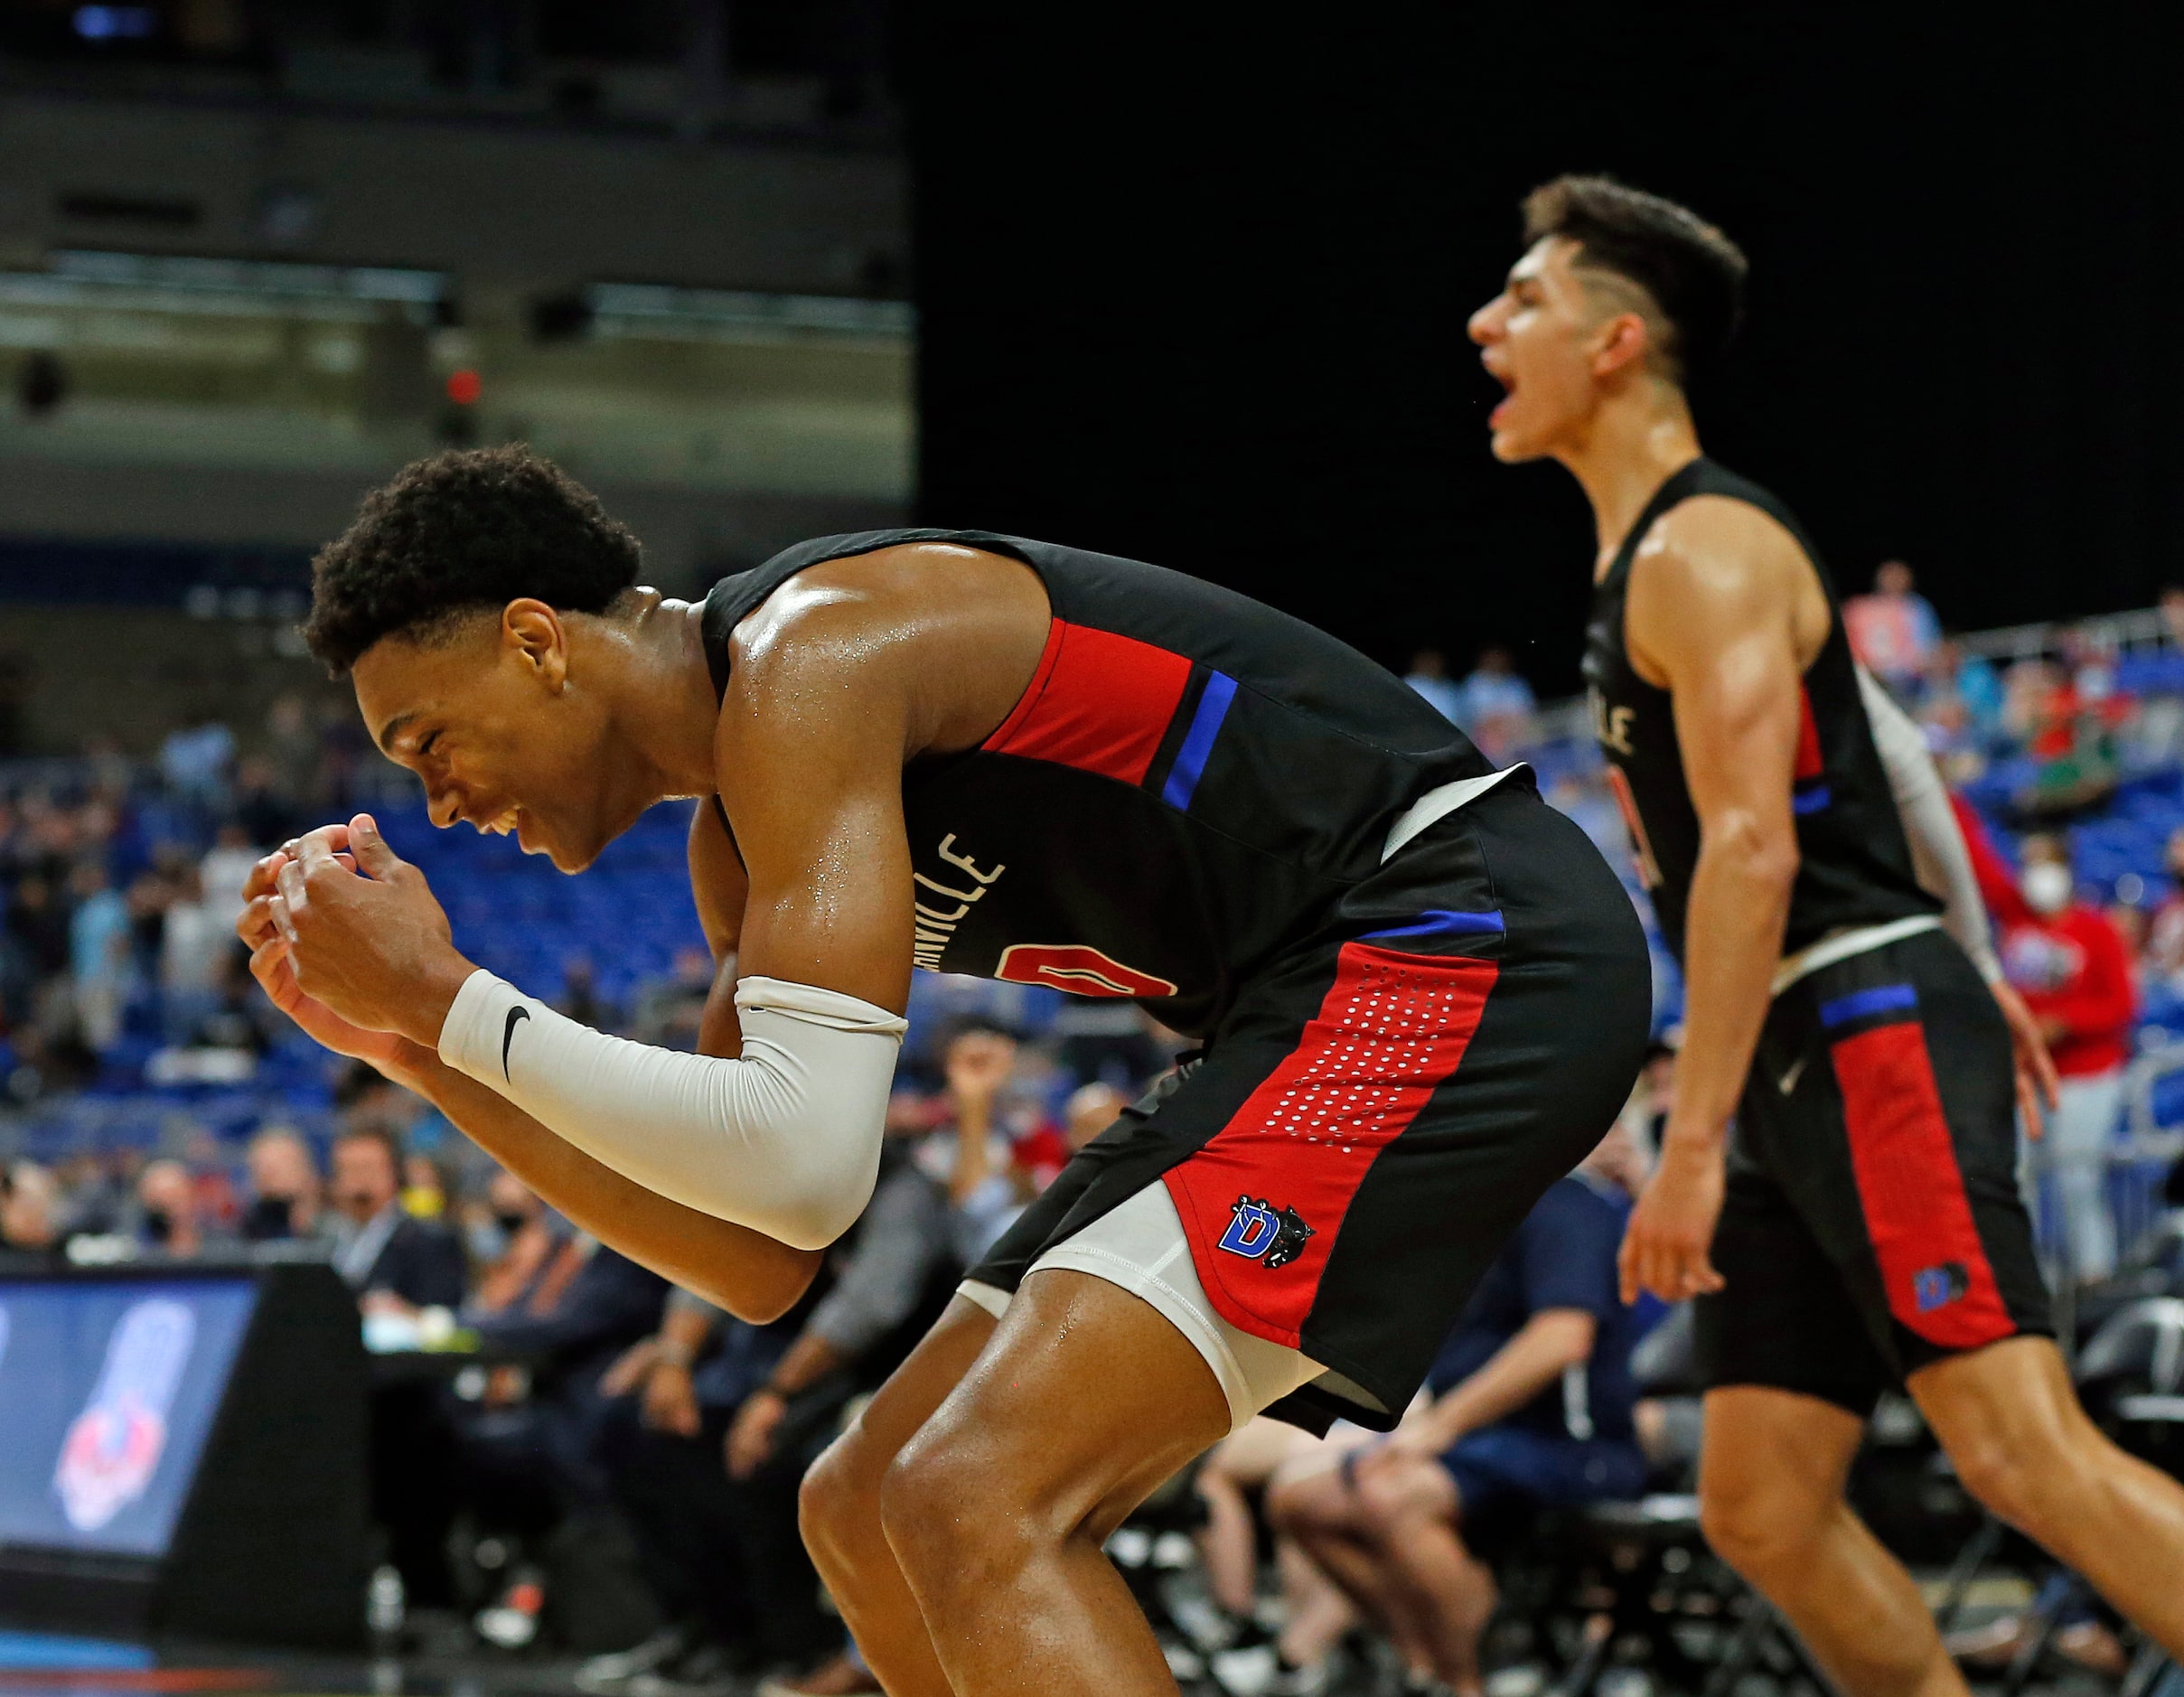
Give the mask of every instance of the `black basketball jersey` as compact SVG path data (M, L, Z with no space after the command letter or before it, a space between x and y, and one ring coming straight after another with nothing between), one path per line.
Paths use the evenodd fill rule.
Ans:
M731 630L792 575L821 562L912 541L951 542L1020 559L1041 577L1052 607L1048 639L1031 683L1008 717L976 750L914 758L904 768L904 798L915 881L915 965L1142 1002L1172 1028L1197 1036L1215 1026L1242 982L1325 920L1342 894L1378 867L1392 823L1427 790L1492 770L1475 747L1404 683L1344 643L1293 618L1221 587L1136 561L979 531L904 529L816 539L716 585L705 602L701 626L717 689L726 689Z
M1788 530L1813 564L1832 612L1828 637L1802 680L1802 719L1793 780L1792 804L1800 858L1783 947L1792 953L1833 932L1939 911L1940 904L1919 886L1885 768L1874 743L1835 593L1821 557L1797 520L1769 492L1701 457L1670 476L1637 519L1596 590L1584 667L1593 726L1664 936L1682 959L1689 892L1700 847L1700 824L1688 791L1670 696L1636 675L1625 642L1625 608L1633 558L1655 520L1682 502L1701 495L1724 496L1758 507Z

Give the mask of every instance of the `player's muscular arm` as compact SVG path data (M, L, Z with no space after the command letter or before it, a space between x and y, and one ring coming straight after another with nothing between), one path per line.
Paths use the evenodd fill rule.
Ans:
M1638 552L1626 607L1626 644L1640 673L1670 691L1689 791L1701 823L1701 848L1691 888L1685 931L1686 1020L1674 1110L1664 1132L1661 1163L1634 1214L1622 1254L1626 1292L1643 1286L1672 1302L1720 1286L1708 1255L1723 1190L1723 1145L1767 1009L1798 863L1791 799L1804 670L1825 636L1829 614L1812 571L1794 540L1767 517L1740 503L1701 499L1673 511Z

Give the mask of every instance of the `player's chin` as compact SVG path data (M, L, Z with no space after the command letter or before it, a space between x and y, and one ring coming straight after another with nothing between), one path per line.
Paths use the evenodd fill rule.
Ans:
M1504 427L1493 430L1490 438L1490 451L1498 462L1512 464L1527 463L1542 457L1548 450L1533 436L1520 429Z

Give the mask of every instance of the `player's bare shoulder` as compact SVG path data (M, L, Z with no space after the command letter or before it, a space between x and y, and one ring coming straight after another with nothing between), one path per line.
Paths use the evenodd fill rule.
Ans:
M1826 640L1833 616L1816 569L1795 536L1776 518L1748 502L1715 495L1698 495L1679 503L1654 523L1633 556L1626 615L1626 633L1634 663L1643 674L1666 670L1662 663L1672 650L1730 637L1757 624L1786 623L1801 665L1808 663Z
M1005 556L955 544L913 541L825 562L792 577L738 623L730 639L729 685L723 702L723 729L741 716L779 725L816 720L853 726L865 736L899 729L903 755L972 747L1005 718L1036 670L1050 618L1045 591L1032 569Z

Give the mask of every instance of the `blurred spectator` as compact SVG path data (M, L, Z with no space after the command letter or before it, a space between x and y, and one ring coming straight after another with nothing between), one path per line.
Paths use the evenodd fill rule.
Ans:
M248 1192L240 1225L242 1237L253 1242L331 1238L330 1228L321 1215L321 1179L308 1147L300 1134L286 1127L267 1127L252 1138L247 1150Z
M1463 698L1458 686L1449 677L1445 656L1439 650L1426 648L1415 652L1403 681L1452 723L1459 722Z
M945 1047L942 1063L947 1086L939 1126L917 1148L917 1163L948 1191L954 1256L964 1267L975 1264L1027 1205L1059 1172L1073 1151L1056 1130L1022 1105L1002 1100L1019 1057L1016 1036L989 1022L971 1018L961 1023Z
M465 1272L460 1243L443 1226L416 1219L402 1208L399 1195L401 1152L394 1135L377 1126L355 1126L344 1131L333 1144L331 1193L335 1212L333 1265L370 1309L398 1313L430 1308L456 1308L464 1298Z
M2120 773L2115 733L2132 716L2130 700L2112 690L2113 674L2095 662L2064 668L2044 660L2025 660L2013 665L2005 678L2004 727L2036 764L2033 782L2014 799L2018 809L2028 815L2051 816L2077 811L2102 800L2114 791Z
M1129 1105L1129 1099L1111 1084L1098 1081L1080 1086L1069 1098L1064 1110L1064 1134L1071 1151L1079 1150L1108 1129Z
M1213 1658L1212 1668L1220 1689L1281 1697L1281 1693L1325 1691L1330 1683L1326 1661L1338 1640L1358 1622L1353 1605L1290 1537L1278 1533L1272 1548L1283 1593L1279 1635L1270 1637L1259 1620L1261 1536L1247 1494L1269 1491L1277 1480L1297 1481L1338 1467L1346 1454L1370 1441L1369 1435L1354 1428L1324 1439L1261 1414L1210 1451L1193 1483L1207 1517L1197 1536L1212 1601L1223 1617L1217 1630L1225 1646Z
M141 1249L175 1260L195 1260L225 1244L226 1236L204 1218L198 1186L187 1167L176 1159L157 1159L146 1164L138 1178L135 1236Z
M215 833L213 844L202 859L197 872L201 899L223 933L231 933L244 907L243 888L264 848L257 846L243 822L231 820L222 823Z
M595 969L588 955L579 953L569 956L564 965L564 984L557 1007L566 1017L597 1030L614 1030L619 1023L618 1012L598 994Z
M804 1663L839 1639L839 1627L816 1610L818 1581L797 1533L792 1486L812 1452L832 1431L831 1399L802 1395L819 1416L788 1414L775 1429L773 1461L752 1475L732 1477L726 1464L729 1431L744 1404L767 1386L817 1299L816 1290L788 1314L764 1327L739 1321L683 1291L671 1292L658 1335L632 1347L601 1381L603 1393L629 1399L609 1415L602 1447L617 1500L633 1526L646 1573L667 1617L664 1631L631 1650L595 1660L578 1677L586 1689L638 1676L663 1677L679 1685L716 1682L727 1664ZM783 1455L782 1433L792 1423L801 1428L797 1444Z
M2060 1077L2059 1100L2042 1138L2029 1146L2031 1172L2054 1180L2065 1221L2065 1269L2081 1281L2096 1281L2114 1272L2117 1248L2107 1198L2108 1155L2122 1106L2123 1070L2129 1057L2137 1003L2130 961L2122 939L2104 913L2077 897L2067 845L2055 836L2029 835L2020 845L2021 867L2014 878L1975 820L1965 831L1987 905L2001 927L2000 955L2006 974L2042 1027Z
M1916 592L1912 570L1901 561L1890 560L1877 568L1872 593L1851 597L1842 608L1846 632L1855 657L1894 694L1907 699L1916 697L1941 635L1939 622L1930 604Z
M1490 760L1499 762L1511 758L1531 737L1537 700L1530 685L1517 671L1512 653L1505 648L1495 644L1483 650L1472 672L1459 684L1457 721Z
M230 802L230 779L236 752L236 740L230 728L216 720L168 734L160 749L160 770L171 793L214 818L227 811Z
M70 920L70 947L75 1009L83 1040L93 1049L101 1052L112 1046L119 1032L123 1008L128 989L131 926L127 901L111 887L103 864L89 858L78 865L70 877L76 905Z
M711 956L704 946L691 943L676 951L670 976L640 988L635 998L631 1034L639 1043L689 1051L695 1050L704 1009L717 974Z
M852 1380L875 1383L904 1357L927 1318L936 1316L965 1265L953 1253L955 1235L948 1187L905 1148L918 1133L894 1113L872 1201L848 1234L829 1252L829 1286L765 1382L744 1401L726 1439L730 1475L747 1478L773 1457L793 1402L832 1381L846 1390Z
M1463 1533L1494 1515L1639 1495L1646 1467L1636 1440L1630 1354L1636 1338L1630 1310L1621 1305L1616 1260L1631 1197L1608 1173L1628 1163L1619 1128L1578 1169L1548 1190L1486 1272L1428 1376L1433 1400L1385 1440L1309 1477L1277 1481L1272 1515L1390 1635L1413 1672L1467 1691L1478 1689L1478 1641L1498 1598L1493 1575L1467 1545Z
M249 848L254 858L310 827L312 821L298 802L317 787L314 782L300 791L284 787L273 763L260 756L247 757L238 765L231 814L222 826L222 842ZM228 887L224 877L219 887ZM239 880L232 886L239 892Z
M169 1044L187 1045L217 1005L219 985L226 957L239 946L233 933L234 914L205 899L200 870L193 863L177 867L169 881L160 932L159 963L163 1026Z
M426 1221L440 1221L448 1212L449 1182L438 1164L429 1157L413 1149L406 1156L403 1167L402 1206L412 1217Z
M63 1244L63 1206L60 1189L52 1175L44 1168L26 1160L0 1168L0 1261L12 1257L40 1260L58 1258Z
M2142 967L2149 978L2168 987L2174 993L2184 993L2184 827L2179 827L2170 834L2164 848L2164 867L2171 882L2170 888L2149 919Z
M264 732L265 793L282 798L284 804L311 811L319 801L322 790L322 738L309 702L300 695L290 693L278 696L269 707ZM284 829L262 834L253 831L254 839L265 847L276 846L293 832Z

